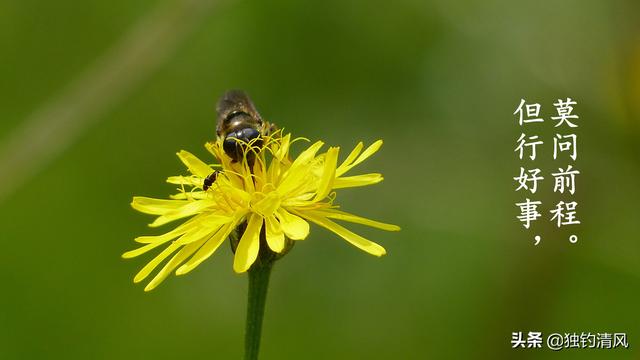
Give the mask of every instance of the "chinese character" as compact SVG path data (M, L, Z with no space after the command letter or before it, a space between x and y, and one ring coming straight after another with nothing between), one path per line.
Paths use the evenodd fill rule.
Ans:
M580 342L581 348L595 348L596 346L596 338L595 334L590 333L586 333L582 332L580 336Z
M541 348L542 346L542 333L540 332L528 332L527 344L527 348Z
M523 336L522 332L512 332L512 338L511 340L512 348L520 347L523 348L525 347L525 341L523 340Z
M580 348L580 337L578 334L574 333L565 333L565 340L564 342L565 348Z
M565 135L556 134L556 137L554 137L554 151L553 158L556 159L558 152L562 152L566 151L571 150L571 154L570 157L575 161L577 157L576 144L577 137L575 134ZM560 141L567 138L571 141Z
M523 226L528 229L530 227L530 223L540 217L541 215L537 210L537 206L542 203L539 201L531 201L527 197L526 202L514 204L520 208L521 215L517 216L520 221L524 223Z
M536 146L544 143L541 141L526 142L525 138L526 136L523 132L517 141L518 145L514 151L519 153L519 159L523 159L524 147L531 147L531 152L530 159L535 161L536 155ZM537 140L539 136L536 135L528 137L528 140Z
M520 104L514 113L515 114L519 114L519 125L523 126L523 123L540 122L545 121L541 118L538 118L541 106L538 104L525 104L525 100L522 98ZM526 120L525 115L523 109L523 105L526 111Z
M575 193L575 175L580 174L579 170L572 170L572 166L568 165L566 170L559 168L559 173L552 173L552 177L553 175L555 180L554 190L552 191L557 192L564 193L566 188L572 195Z
M580 224L580 221L576 220L575 216L576 212L577 202L574 201L567 203L560 201L557 205L555 209L550 211L553 215L550 221L557 220L557 226L560 227L564 225Z
M607 349L611 349L612 347L612 334L608 333L598 333L597 340L598 338L598 347L600 348Z
M627 335L626 333L615 333L614 336L614 341L613 348L615 348L619 346L624 346L622 347L628 348Z
M537 190L537 185L538 181L545 179L541 176L538 176L542 170L538 169L527 170L528 173L526 173L524 168L521 166L519 176L512 178L519 182L519 187L515 190L518 191L523 188L532 192L530 193L535 193ZM532 184L528 185L528 183L529 182Z
M576 105L577 103L570 98L568 98L564 101L558 98L558 102L553 104L556 108L556 110L559 116L551 118L554 120L559 120L555 127L561 126L564 122L570 127L578 127L569 121L569 119L576 119L580 118L576 115L571 114L573 107L570 105Z

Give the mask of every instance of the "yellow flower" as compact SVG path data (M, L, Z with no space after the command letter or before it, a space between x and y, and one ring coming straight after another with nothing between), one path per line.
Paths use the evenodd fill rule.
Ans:
M214 168L187 151L180 151L177 155L193 175L168 177L167 182L179 185L179 192L168 199L156 199L144 197L133 197L132 207L141 212L158 216L149 226L156 227L182 218L190 218L169 232L156 236L142 236L135 239L141 247L123 254L124 258L136 257L162 245L169 244L135 276L134 282L141 282L161 263L173 255L146 287L145 292L153 289L176 269L177 276L188 273L213 254L239 225L246 223L246 228L237 245L232 268L239 273L247 271L258 257L262 229L269 248L277 254L286 251L287 238L293 240L303 240L309 235L309 221L333 232L355 246L373 255L381 256L386 253L384 248L352 232L332 220L339 220L366 225L389 231L399 231L400 227L375 221L340 211L335 203L335 189L372 185L383 180L381 174L375 173L351 176L343 176L349 171L379 150L383 141L377 141L363 151L364 145L360 142L342 163L338 165L339 147L330 147L326 152L318 154L324 142L319 141L311 145L292 161L289 152L291 144L300 138L291 141L291 133L283 136L281 132L261 138L262 145L246 144L242 162L234 162L223 150L221 141L206 144L207 149L221 162ZM204 179L217 169L219 173L212 186L203 191Z

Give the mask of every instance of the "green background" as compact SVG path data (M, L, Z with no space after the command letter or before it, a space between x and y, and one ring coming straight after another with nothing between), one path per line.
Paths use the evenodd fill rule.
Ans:
M145 226L151 219L129 207L132 195L164 197L173 190L164 177L185 172L174 153L183 148L205 157L204 142L214 138L215 101L229 87L247 90L264 117L295 133L349 150L359 141L385 140L382 150L358 170L383 172L386 181L376 186L339 192L338 200L345 210L402 226L402 232L391 233L353 226L349 227L386 247L389 255L377 260L326 231L313 227L311 236L277 264L272 277L263 332L262 359L455 359L494 358L633 359L640 345L640 266L638 177L640 173L640 4L636 1L324 1L320 2L223 0L200 8L174 1L0 1L0 157L15 159L0 169L0 186L6 194L0 201L0 359L236 359L241 357L247 276L233 274L231 252L226 246L186 277L171 277L149 294L131 280L150 257L122 260L119 255L135 246L134 236L160 233ZM577 192L572 198L553 193L550 173L568 162L551 159L553 101L570 97L577 101L574 112L580 116ZM511 331L574 332L628 332L629 350L510 350ZM542 201L547 212L558 200L578 200L579 227L557 229L545 215L528 232L517 222L515 204L528 196ZM4 146L15 131L52 103L85 109L41 138L29 138L18 147ZM132 66L109 74L107 82L129 81L128 86L83 97L71 84L92 88L91 69L105 70L113 59L129 54ZM168 30L140 57L117 45L138 29L165 23ZM536 195L515 192L514 180L520 166L541 168L548 177ZM546 142L536 162L519 161L513 151L521 131L539 134ZM540 103L547 122L520 128L512 114L522 98ZM41 162L27 150L36 143L45 150ZM144 44L146 33L142 29L134 40ZM567 241L572 232L580 236L577 245ZM532 245L535 233L543 236L541 245Z

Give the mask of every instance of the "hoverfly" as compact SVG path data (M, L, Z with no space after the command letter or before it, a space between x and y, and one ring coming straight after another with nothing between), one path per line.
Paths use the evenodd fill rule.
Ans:
M229 90L218 101L216 109L217 113L217 121L216 132L218 139L222 139L223 143L223 149L228 156L235 162L241 161L244 152L243 148L247 143L251 142L253 146L259 147L262 146L261 136L268 135L275 130L275 126L263 120L246 93L240 90ZM219 171L215 171L204 179L203 190L206 190L212 186L216 179ZM253 160L250 158L247 160L251 163Z

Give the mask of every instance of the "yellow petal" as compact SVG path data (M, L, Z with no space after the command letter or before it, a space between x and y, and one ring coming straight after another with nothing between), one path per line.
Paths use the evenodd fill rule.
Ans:
M251 193L255 191L255 185L254 181L255 177L250 174L254 174L249 169L249 168L245 158L243 166L244 168L241 173L245 175L242 177L243 183L243 189L248 192Z
M314 193L313 192L309 192L307 193L303 193L294 197L291 197L287 199L282 202L283 206L285 204L294 203L305 202L309 203L312 198L314 197Z
M150 273L152 271L164 260L170 255L177 250L181 246L174 242L166 248L158 255L147 264L138 272L134 278L134 282L137 283L145 279Z
M338 210L332 209L328 209L326 210L317 210L309 211L312 215L329 218L341 220L353 223L356 223L380 229L388 231L399 231L401 230L399 226L376 221L344 212Z
M206 237L196 242L191 243L185 246L180 249L147 285L144 290L147 291L151 291L161 283L172 271L197 250L206 242Z
M364 146L362 142L359 142L343 162L338 168L336 171L336 175L339 176L346 172L349 165L355 160L362 150Z
M266 184L265 179L266 181L266 172L267 170L264 164L265 159L264 152L257 156L253 168L254 179L255 189L259 191L264 188Z
M247 271L256 259L259 251L260 239L260 233L262 226L262 222L263 220L261 216L256 214L251 214L248 221L247 226L239 242L234 258L233 268L235 272L240 273Z
M310 161L314 159L315 155L323 145L325 143L318 141L299 155L294 161L288 170L283 174L281 183L279 184L278 189L280 194L284 195L297 188L307 175L310 169L306 166Z
M333 182L335 180L335 176L337 160L338 156L339 148L335 147L331 147L326 154L324 161L324 168L319 182L316 196L314 200L317 201L324 199L328 195L332 188Z
M344 188L357 187L371 185L381 182L383 179L382 175L378 173L372 173L370 174L366 174L353 176L343 177L339 177L335 179L332 188L335 189Z
M201 186L203 185L204 178L195 176L171 176L167 178L166 182L168 183L180 185Z
M192 230L181 236L176 242L178 245L185 245L199 241L205 238L209 238L216 234L221 227L233 220L234 219L228 216L212 215L206 215L206 216L199 218Z
M340 176L342 175L371 156L377 152L383 144L383 140L378 140L371 145L350 164L345 165L346 161L340 166L336 172L336 176Z
M181 192L177 194L171 195L170 196L171 199L184 200L202 200L208 198L207 192L203 191L188 191L186 192Z
M139 196L135 196L132 201L131 205L134 209L143 213L154 215L162 215L166 213L177 209L185 205L187 202L180 200L175 200L157 199Z
M281 162L279 161L275 161L275 160L270 163L267 173L267 177L266 181L269 183L275 184L279 178L281 174Z
M293 240L303 240L308 236L309 232L309 223L300 217L293 214L282 208L281 208L276 212L276 216L280 223L281 227L283 231L287 237Z
M274 213L276 209L280 207L281 202L280 197L276 191L272 191L262 198L251 205L252 210L266 217L270 216Z
M183 235L176 241L177 244L182 245L186 245L195 242L204 238L213 236L222 226L222 223L217 226L213 227L206 226L202 226L202 225Z
M126 259L135 257L147 252L167 242L192 230L197 224L198 217L196 217L182 224L170 232L157 236L142 236L135 239L136 242L147 244L147 245L141 247L127 252L121 256Z
M282 161L285 158L289 151L291 134L290 133L282 137L282 138L280 142L279 147L275 152L275 156L278 160Z
M305 164L312 160L315 156L315 155L324 144L322 141L318 141L312 145L307 149L300 154L294 161L291 166L292 167L300 166Z
M208 214L203 217L200 221L200 224L207 227L218 227L223 224L225 224L233 220L233 216L223 215L214 213L212 214Z
M157 241L151 241L151 239L145 239L148 238L153 238L151 237L140 237L136 238L136 241L140 242L144 242L148 244L133 250L128 251L122 254L122 258L127 259L139 256L175 238L175 236L171 237L163 237L159 236Z
M180 150L177 154L180 159L187 167L191 173L197 176L204 178L211 174L213 170L211 167L189 152L184 150Z
M237 218L233 221L222 227L195 253L191 259L190 259L176 271L176 275L183 275L191 271L214 253L217 248L224 242L234 228L237 222Z
M311 213L305 211L304 216L311 221L335 233L353 245L370 254L377 256L381 256L386 254L385 249L381 246L354 233L330 220L325 217L312 215Z
M166 233L161 235L151 236L140 236L134 239L136 242L145 244L158 243L158 242L163 243L173 239L185 233L195 226L195 224L193 221L197 219L197 217L195 217L184 223L172 230Z
M383 140L378 140L371 145L353 162L352 166L355 166L359 164L374 154L380 149L383 144Z
M266 231L266 239L270 249L275 252L279 253L283 251L285 243L284 233L280 224L274 216L270 216L265 219Z
M149 226L153 227L157 227L178 219L194 215L200 213L204 210L217 204L214 201L205 199L206 200L182 201L183 206L182 206L171 211L167 212L160 216L153 222Z

